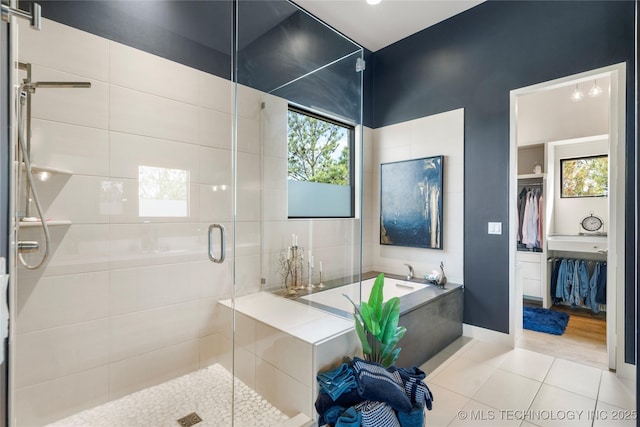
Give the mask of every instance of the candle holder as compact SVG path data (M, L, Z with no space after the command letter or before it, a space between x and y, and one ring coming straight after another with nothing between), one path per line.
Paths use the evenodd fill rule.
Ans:
M296 295L298 291L306 287L302 285L303 281L303 270L304 248L296 246L291 246L280 251L279 258L279 268L283 283L283 288L285 288L288 295Z
M319 282L317 286L316 284L316 287L321 289L325 288L325 286L322 278L323 274L322 270L320 270L319 275Z

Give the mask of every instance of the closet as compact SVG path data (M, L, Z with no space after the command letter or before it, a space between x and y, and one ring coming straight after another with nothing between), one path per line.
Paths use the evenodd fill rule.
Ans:
M625 217L624 128L624 93L620 90L624 85L624 65L618 65L537 84L511 92L511 143L510 232L513 294L511 305L517 314L529 301L546 308L552 308L595 320L588 323L589 340L606 341L606 354L602 354L600 344L588 357L596 363L612 369L629 369L625 359L624 322L622 306L625 296L625 243L624 222ZM537 217L520 215L528 197L537 195L542 201ZM511 320L516 339L535 336L522 331L522 316L516 315ZM534 242L529 232L534 226L536 220L541 231ZM571 270L571 279L559 278L562 262L565 270ZM577 341L570 352L586 357ZM525 224L529 226L526 237L521 234ZM567 339L567 346L572 340L576 335Z
M608 151L608 139L605 134L522 146L518 147L517 230L516 279L523 290L523 298L540 302L545 309L554 304L568 305L577 308L604 310L604 304L600 301L598 307L585 303L587 282L606 265L608 249L607 244L608 204L606 194L601 196L563 195L563 179L568 180L561 168L566 161L586 162L599 156L606 158ZM574 281L579 289L567 295L556 293L558 280L557 271L563 260L571 261L571 276L562 287L573 289Z
M546 198L544 193L546 178L544 171L545 144L534 144L526 146L518 147L518 160L517 213L516 217L518 221L517 228L516 280L523 290L523 297L541 302L546 307L549 303L544 291L545 287L543 279L546 275L546 266L544 262L546 252L545 205Z

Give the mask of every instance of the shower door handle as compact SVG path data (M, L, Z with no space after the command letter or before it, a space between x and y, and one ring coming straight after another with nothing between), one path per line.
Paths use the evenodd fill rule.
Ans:
M226 234L224 226L220 224L211 224L208 229L208 255L210 260L215 263L220 263L224 262L225 258ZM213 230L217 228L220 230L220 257L216 258L213 253Z

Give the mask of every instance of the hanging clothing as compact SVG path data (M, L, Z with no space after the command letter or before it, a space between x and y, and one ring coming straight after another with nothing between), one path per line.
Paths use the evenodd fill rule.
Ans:
M606 304L606 262L594 261L589 261L581 259L554 258L551 276L550 289L550 295L554 303L559 302L563 302L576 307L581 307L590 308L595 314L602 310L601 304ZM593 271L589 275L590 265L593 265Z
M598 279L597 290L595 299L597 303L602 304L606 304L607 299L606 296L607 274L607 263L604 261L601 265L600 272Z
M542 208L543 210L542 196L539 188L532 189L524 187L520 192L518 196L517 211L518 218L517 231L517 241L520 249L540 250L542 247Z

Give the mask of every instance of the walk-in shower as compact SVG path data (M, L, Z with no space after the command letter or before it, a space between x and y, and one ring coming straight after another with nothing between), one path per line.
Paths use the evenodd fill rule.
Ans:
M20 137L14 141L13 214L18 232L13 247L41 249L35 254L12 252L9 413L10 426L73 425L175 425L179 420L214 426L276 425L287 418L314 418L315 372L336 360L341 362L345 347L338 344L318 346L320 326L329 323L341 334L353 333L351 321L270 293L283 287L277 261L293 233L323 267L323 281L360 274L361 218L288 218L288 110L293 104L349 124L354 129L353 166L360 167L362 129L361 124L362 48L287 1L96 1L42 2L42 29L37 33L24 24L18 27L16 60L25 63L14 71L15 118L12 129L20 128ZM265 322L236 310L241 296L266 314ZM359 169L352 184L354 211L360 211ZM224 262L210 262L209 246L217 259L220 239L227 238ZM227 233L214 233L209 243L208 229L218 223ZM40 173L52 173L44 182Z
M38 88L44 89L51 88L91 88L91 82L82 82L32 81L32 68L31 63L19 62L19 69L26 72L26 76L18 88L16 112L17 121L18 153L18 163L20 167L18 174L17 193L21 195L22 171L26 177L27 186L25 188L24 213L18 216L17 227L19 232L21 223L32 222L37 222L41 224L44 240L42 245L44 249L40 260L34 264L29 264L24 258L22 254L39 252L40 246L39 242L19 240L17 244L18 256L21 264L28 269L39 269L49 257L51 241L49 230L35 183L31 159L31 132L32 96ZM31 201L35 204L38 216L34 217L31 212Z

